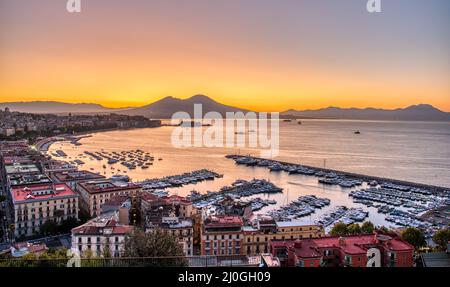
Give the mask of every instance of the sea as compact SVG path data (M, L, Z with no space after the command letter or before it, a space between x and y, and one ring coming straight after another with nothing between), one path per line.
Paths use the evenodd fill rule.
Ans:
M201 192L216 191L238 179L267 179L283 189L283 193L257 196L276 200L277 204L263 208L259 213L263 213L286 204L303 195L312 195L329 198L332 204L303 219L307 221L313 221L337 206L362 207L369 212L369 219L377 225L393 226L376 209L355 203L347 194L356 188L344 188L337 186L325 186L318 183L317 176L291 175L285 172L271 172L263 167L251 167L236 165L233 160L224 157L229 154L235 154L260 156L260 149L229 147L189 147L175 148L170 141L175 127L165 126L159 128L123 130L94 133L89 137L81 139L78 146L68 142L57 142L50 146L48 153L61 160L70 161L80 159L85 163L78 168L98 172L103 175L126 174L134 181L179 174L205 168L223 174L223 178L170 189L171 193L186 196L193 190ZM338 120L301 120L303 121L279 122L279 154L274 159L282 161L314 166L439 186L450 187L450 122L413 122ZM113 152L129 151L138 149L148 152L156 158L151 168L130 170L120 164L108 165L106 160L100 161L90 158L84 154L85 151L94 152L98 151ZM62 150L68 155L64 158L55 156L56 150Z

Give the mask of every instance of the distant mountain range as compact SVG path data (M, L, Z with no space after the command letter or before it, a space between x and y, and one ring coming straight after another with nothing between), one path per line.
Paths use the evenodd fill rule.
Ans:
M282 116L288 118L305 118L328 119L340 119L363 120L380 120L403 121L450 121L450 113L441 111L430 105L424 104L413 105L406 108L390 110L370 108L361 109L355 108L343 108L331 107L315 110L305 110L301 111L293 110L289 110L282 113Z
M29 102L0 103L0 110L9 107L11 111L16 111L30 113L40 113L63 114L71 113L76 114L113 113L132 115L141 115L152 118L170 119L175 112L182 111L188 113L192 118L194 111L194 104L202 104L203 115L211 110L219 113L224 116L226 112L249 112L247 110L236 107L221 104L206 96L202 95L197 95L186 99L180 99L172 97L166 97L151 104L135 108L125 108L119 109L107 108L97 104L82 103L78 104L45 101ZM364 120L387 120L410 121L450 121L450 113L441 111L433 106L424 104L420 104L401 109L388 110L384 109L367 108L363 109L355 108L345 108L331 107L315 110L290 110L280 113L281 118L303 119L307 118L322 119L341 119Z
M16 102L0 103L0 109L4 110L7 107L12 111L27 113L44 114L62 114L73 113L80 114L101 113L105 113L114 112L118 109L112 109L104 107L98 104L84 103L75 104L59 102L51 101L33 101L31 102Z

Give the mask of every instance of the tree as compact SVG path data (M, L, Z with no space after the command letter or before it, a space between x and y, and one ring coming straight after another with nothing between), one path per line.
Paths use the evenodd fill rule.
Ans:
M65 220L63 220L58 228L59 233L69 233L71 230L72 229L78 226L79 226L78 220L77 219L73 217L70 217Z
M58 229L57 223L52 220L48 220L41 226L40 230L43 235L47 236L51 235L55 235L57 233Z
M382 233L390 233L394 232L385 226L381 226L381 227L376 228L376 230Z
M92 250L91 249L87 249L83 251L81 255L82 258L86 259L90 259L94 258L94 254Z
M102 252L103 259L104 258L110 258L112 257L109 245L107 244L106 244L103 249Z
M6 200L6 197L4 195L0 195L0 202L2 202Z
M447 249L447 245L450 240L450 229L446 228L448 229L442 229L436 232L433 236L433 240L438 246L438 247L441 251L445 251Z
M364 222L361 226L361 233L365 234L369 234L373 233L373 232L375 228L372 222L368 221Z
M403 232L401 236L403 240L404 240L412 245L417 249L421 247L426 246L425 236L421 230L413 227L409 227L404 231Z
M184 258L184 253L176 237L165 230L158 228L146 233L140 230L135 230L132 235L125 240L124 251L124 257L152 257L155 259L145 261L145 264L151 266L183 266L187 264Z
M346 224L341 222L340 222L336 224L335 224L330 233L333 236L344 236L348 234L348 229Z
M361 234L361 228L359 224L355 223L354 224L350 224L347 228L348 230L348 234L352 235L356 235Z

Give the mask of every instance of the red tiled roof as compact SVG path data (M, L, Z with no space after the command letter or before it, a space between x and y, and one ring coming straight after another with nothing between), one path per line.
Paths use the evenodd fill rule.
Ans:
M99 223L95 219L88 222L78 227L72 229L72 234L82 235L98 235L105 234L102 229L113 229L108 235L119 235L131 233L133 231L134 227L130 225L125 225L119 224L113 219L109 220L103 224Z
M286 247L292 249L294 249L297 256L303 258L315 258L323 256L321 250L328 249L338 249L347 254L355 255L362 254L366 254L368 248L372 246L379 246L381 245L390 250L395 251L410 251L415 249L411 245L396 237L387 237L385 236L383 240L379 240L378 236L374 234L370 234L366 235L359 235L340 238L341 237L329 237L306 239L299 240L277 241L271 242L272 247L276 248L279 247Z
M16 243L12 246L16 249L27 248L30 253L37 253L44 252L48 249L46 245L42 243L43 244L34 244L26 242L19 242L21 243Z
M22 187L12 187L11 191L14 202L23 202L35 200L57 200L55 199L71 196L78 196L70 187L65 184L45 184L41 185L33 185ZM35 192L46 191L51 189L52 193L48 194L38 195Z

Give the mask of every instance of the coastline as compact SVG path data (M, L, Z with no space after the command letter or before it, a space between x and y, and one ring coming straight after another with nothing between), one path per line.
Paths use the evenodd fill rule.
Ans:
M115 131L125 131L141 129L152 128L159 128L157 127L144 127L142 128L134 127L132 128L113 128L103 129L92 131L80 132L69 135L65 134L57 136L48 137L43 139L39 141L35 144L36 149L40 152L47 152L52 144L58 141L77 141L91 136L96 133L101 133Z

